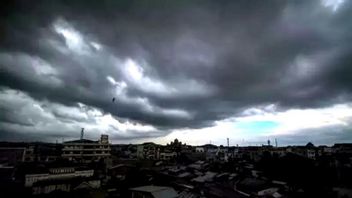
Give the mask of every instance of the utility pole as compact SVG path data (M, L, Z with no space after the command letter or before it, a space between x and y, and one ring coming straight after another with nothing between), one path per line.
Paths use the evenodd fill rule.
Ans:
M82 140L84 136L84 128L81 128L81 134L80 139Z
M227 147L229 147L229 138L227 138Z

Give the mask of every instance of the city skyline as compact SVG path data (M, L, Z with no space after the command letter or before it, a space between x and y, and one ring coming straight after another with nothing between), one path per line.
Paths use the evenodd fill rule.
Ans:
M215 144L226 145L228 137L231 145L265 144L268 139L273 143L276 138L280 145L304 145L311 142L317 145L352 142L351 65L351 33L352 2L342 0L225 2L211 1L198 2L194 1L109 1L93 2L40 1L36 3L21 1L1 2L0 75L0 141L37 141L50 142L79 139L81 128L85 128L85 138L96 139L102 134L108 134L112 143L135 143L152 142L164 144L176 139L191 145Z

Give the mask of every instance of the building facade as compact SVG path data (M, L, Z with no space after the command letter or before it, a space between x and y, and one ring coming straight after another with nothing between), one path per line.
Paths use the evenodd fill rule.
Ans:
M63 145L62 153L62 157L71 161L84 162L89 162L100 161L98 160L109 158L111 150L108 138L108 135L102 135L100 140L99 141L95 141L84 139L77 140L65 142Z
M137 146L137 158L142 159L146 159L155 160L159 159L160 155L160 146L153 143L152 143L146 142L148 143L144 143Z
M51 169L47 172L36 174L26 174L25 177L25 187L30 187L35 183L41 181L64 179L80 177L92 177L94 174L94 170L76 170L75 168L71 167L62 167L60 168L55 168Z

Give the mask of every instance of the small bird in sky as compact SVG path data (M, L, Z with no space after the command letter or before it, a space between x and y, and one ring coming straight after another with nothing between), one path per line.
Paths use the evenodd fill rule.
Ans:
M112 102L115 102L115 97L113 97L112 100Z

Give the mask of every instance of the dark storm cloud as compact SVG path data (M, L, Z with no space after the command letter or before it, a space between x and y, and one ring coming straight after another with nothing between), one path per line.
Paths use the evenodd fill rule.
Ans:
M334 12L332 8L324 6L321 1L201 1L111 1L39 1L35 3L27 1L14 1L2 2L1 8L0 65L0 85L27 93L36 100L45 100L71 107L77 107L77 103L82 103L127 120L153 125L159 129L150 135L162 136L161 130L168 134L169 130L186 127L200 128L212 125L214 121L232 116L251 106L274 103L285 109L296 107L318 107L348 100L350 96L351 86L349 78L351 58L351 26L352 9L351 2L345 2ZM54 24L74 29L82 38L80 46L69 46L63 34L58 34ZM129 77L124 73L129 59L143 68L142 76ZM83 120L61 112L53 112L55 117L75 122ZM5 122L14 122L14 116L7 113L0 118ZM128 83L120 96L114 91L121 86L121 82ZM91 42L101 45L100 51ZM33 65L42 65L37 71ZM113 97L117 97L115 103L111 101ZM135 136L131 131L131 137L138 137L139 133ZM106 80L110 76L114 81Z
M85 136L92 138L98 138L100 133L106 133L110 135L111 139L124 140L153 137L158 137L166 131L160 131L149 125L142 125L131 122L127 119L111 118L100 110L96 108L87 106L80 103L75 106L68 106L44 100L40 101L34 99L23 92L0 87L0 108L3 114L0 115L1 127L0 131L3 140L15 140L19 137L20 140L29 140L54 141L63 138L75 138L79 135L79 131L83 126L86 130ZM117 131L120 133L110 133L113 132ZM12 138L9 134L13 134Z

